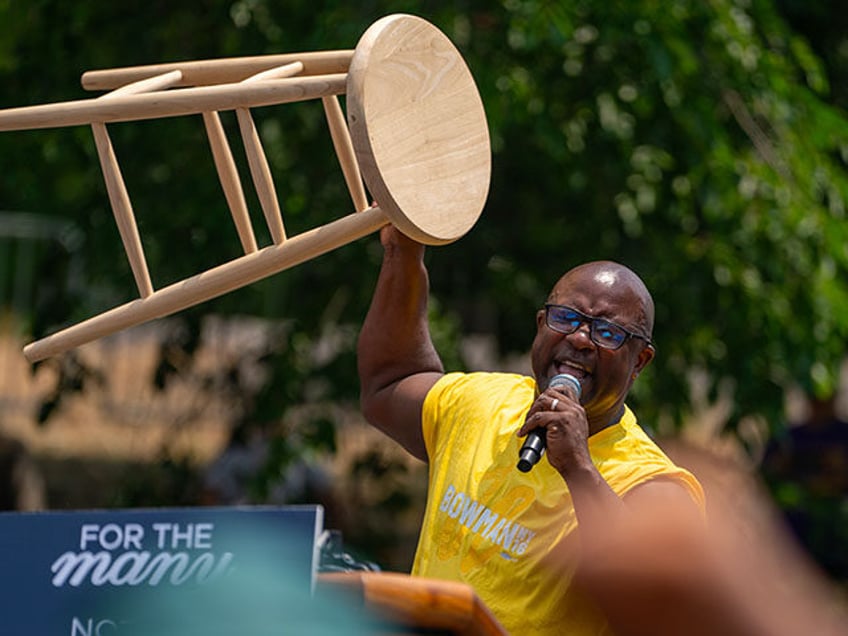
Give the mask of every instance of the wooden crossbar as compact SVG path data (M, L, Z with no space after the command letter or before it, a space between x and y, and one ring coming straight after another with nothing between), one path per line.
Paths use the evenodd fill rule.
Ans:
M121 86L178 69L184 78L175 87L202 86L235 83L261 72L295 62L299 62L305 65L301 75L305 76L347 73L354 50L327 51L290 53L191 61L173 62L112 69L91 70L84 73L81 79L82 87L90 91L112 90Z
M347 74L330 74L326 75L270 80L249 84L228 84L213 86L202 86L152 94L126 95L109 99L108 108L98 99L88 99L0 110L0 131L41 129L80 125L89 125L93 120L105 123L135 121L196 114L209 111L268 106L320 98L324 96L345 94Z

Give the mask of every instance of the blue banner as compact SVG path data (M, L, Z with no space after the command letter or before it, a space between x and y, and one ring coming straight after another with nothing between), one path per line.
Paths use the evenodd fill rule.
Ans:
M324 520L321 506L293 506L278 508L206 508L25 513L0 513L0 634L94 636L189 634L279 634L322 633L316 627L328 627L323 633L352 633L356 624L349 613L322 611L312 594L319 555L317 541Z

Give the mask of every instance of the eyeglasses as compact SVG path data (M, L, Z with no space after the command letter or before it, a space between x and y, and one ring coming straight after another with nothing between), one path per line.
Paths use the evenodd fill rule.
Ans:
M546 323L549 328L560 333L567 334L573 333L583 324L590 324L590 340L601 347L613 350L620 348L630 338L638 338L644 340L648 345L652 344L650 339L630 331L621 326L606 320L586 315L570 307L553 304L545 304Z

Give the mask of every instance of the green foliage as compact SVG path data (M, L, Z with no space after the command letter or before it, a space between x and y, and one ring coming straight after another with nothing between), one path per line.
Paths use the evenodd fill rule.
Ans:
M678 425L689 408L687 370L705 369L714 395L728 379L734 385L732 423L747 415L761 415L777 428L782 420L783 390L794 382L818 396L833 392L848 333L848 225L846 219L848 132L844 94L830 76L845 77L838 54L826 54L783 22L778 6L809 31L823 2L804 7L788 0L688 0L608 2L532 0L436 2L282 3L265 0L206 0L185 5L157 1L115 3L0 0L0 108L88 97L76 82L84 70L173 60L351 48L368 25L384 14L402 11L419 14L441 27L462 51L483 95L493 144L493 180L488 204L478 225L460 242L428 251L437 342L451 368L460 368L459 333L494 333L504 354L526 351L533 336L535 311L560 273L586 259L615 259L641 273L656 297L658 358L637 384L633 399L647 424L665 415ZM187 330L196 334L203 314L250 315L287 323L276 345L258 356L268 376L258 393L247 391L231 369L229 391L244 402L234 428L269 426L309 401L329 400L356 409L355 334L368 305L381 254L377 239L366 239L182 314ZM240 252L198 117L109 126L135 210L156 288L231 258ZM81 257L87 293L35 305L34 336L132 298L134 285L110 212L90 131L83 128L0 133L0 209L55 216L86 233ZM290 235L351 211L319 103L300 103L255 110ZM323 416L274 445L269 475L310 449L333 451L332 435ZM191 353L198 344L190 338L165 345L156 381L164 386L182 352ZM231 113L223 113L230 140L238 139ZM261 244L269 243L258 213L254 224ZM312 355L320 342L334 344L323 358ZM257 200L246 186L249 207L258 212ZM239 171L247 184L247 165L239 158ZM842 37L834 25L828 41Z
M464 254L484 246L492 252L486 267L466 256L479 271L467 276L477 284L465 291L502 310L498 332L506 346L529 344L528 307L540 303L555 277L572 265L587 259L610 258L627 263L645 278L657 301L658 360L636 394L643 418L670 411L678 422L686 407L686 369L706 368L717 386L724 377L736 381L733 421L749 414L765 415L775 425L781 420L782 390L794 381L817 395L831 393L845 348L846 322L845 160L848 125L843 113L827 103L825 72L806 43L788 29L769 2L677 2L582 3L507 2L491 29L475 32L468 58L487 60L476 67L496 145L494 186L484 219L463 247Z

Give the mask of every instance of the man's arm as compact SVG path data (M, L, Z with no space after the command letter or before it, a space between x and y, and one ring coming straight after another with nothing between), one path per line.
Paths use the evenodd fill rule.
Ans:
M589 426L585 410L572 389L563 387L548 387L538 396L526 415L525 422L518 432L518 436L524 436L537 427L545 430L547 459L568 485L576 515L583 535L584 551L592 552L593 544L606 540L608 531L615 528L616 522L623 515L638 514L641 508L658 503L673 504L687 510L695 517L700 517L700 510L683 486L667 479L659 478L648 481L636 487L621 497L613 491L592 461L589 450ZM550 409L554 399L558 405L555 410Z
M431 340L427 315L427 305L429 286L428 275L423 261L424 246L412 241L390 225L383 228L380 233L384 256L375 291L358 339L358 371L361 388L361 407L366 420L401 444L414 456L426 462L427 456L421 425L422 405L428 391L444 373L442 362Z

